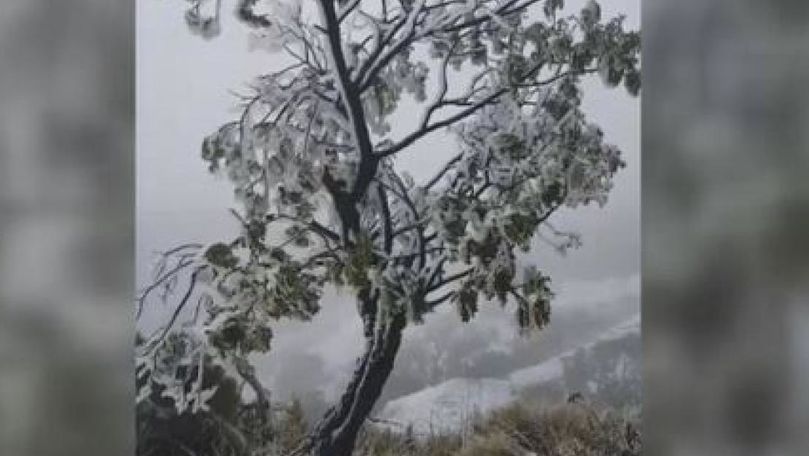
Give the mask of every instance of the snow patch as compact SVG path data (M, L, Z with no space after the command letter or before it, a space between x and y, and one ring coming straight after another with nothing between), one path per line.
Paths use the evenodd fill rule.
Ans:
M546 384L563 378L565 361L579 350L589 350L599 344L623 338L640 332L640 314L600 334L596 340L577 348L570 350L539 364L514 371L504 379L492 378L455 378L388 402L375 417L381 426L394 427L404 427L411 426L417 435L433 435L453 432L465 428L478 413L482 415L503 407L517 399L520 391L526 388ZM628 360L621 359L615 369L623 370Z
M389 402L385 406L377 417L383 421L404 426L412 425L416 432L422 434L439 434L452 432L469 424L476 414L484 414L506 405L514 399L516 392L509 381L498 379L478 379L456 378Z

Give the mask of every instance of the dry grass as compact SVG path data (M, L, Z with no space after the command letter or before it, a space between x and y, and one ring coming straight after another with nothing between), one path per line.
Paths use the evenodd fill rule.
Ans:
M446 435L417 438L408 432L399 433L385 430L365 429L355 452L355 456L636 456L641 454L641 439L635 423L610 410L599 410L587 404L577 402L546 408L517 404L495 412L479 421L463 434Z

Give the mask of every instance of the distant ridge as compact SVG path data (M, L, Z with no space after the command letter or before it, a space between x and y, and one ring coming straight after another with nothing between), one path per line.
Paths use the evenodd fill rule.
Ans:
M477 413L484 414L505 406L517 399L521 390L554 382L560 382L564 380L566 362L583 351L590 351L600 345L630 337L640 337L640 315L638 314L602 333L592 341L562 353L544 362L514 371L505 378L454 378L388 402L376 416L376 420L384 426L412 426L416 433L427 434L445 433L458 431ZM618 363L625 362L623 355Z

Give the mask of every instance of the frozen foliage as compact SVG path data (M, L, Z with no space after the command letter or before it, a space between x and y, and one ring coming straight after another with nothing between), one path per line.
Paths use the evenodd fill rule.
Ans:
M514 304L519 325L525 330L546 326L550 315L550 279L534 266L518 272L514 257L519 250L528 251L537 232L561 250L579 245L576 235L559 231L547 222L557 208L606 203L614 174L623 164L619 150L605 142L600 127L589 122L581 108L581 78L597 73L609 87L622 83L632 95L639 91L639 33L624 31L621 19L602 20L599 5L591 0L579 14L563 16L561 0L518 0L282 1L238 0L236 16L250 27L249 46L283 54L292 62L287 68L255 78L251 93L242 96L242 115L211 133L202 143L202 156L210 171L228 177L240 205L234 213L244 229L233 240L176 251L164 260L164 273L191 271L190 286L180 296L177 313L145 345L138 357L140 370L162 384L180 407L201 407L208 394L178 380L206 355L243 369L249 354L270 350L271 322L283 318L308 319L318 312L323 286L336 283L355 292L369 350L347 395L368 394L388 377L376 373L392 364L404 326L449 301L464 321L473 318L482 299ZM395 167L395 157L418 142L427 143L434 132L447 129L458 138L459 151L427 182L418 182ZM192 0L186 19L191 28L208 38L217 34L223 1ZM424 107L417 127L403 136L392 136L388 120L406 93ZM191 300L197 303L193 321L173 336L180 311ZM177 280L157 274L158 287L176 288ZM341 412L338 405L331 418L370 411Z

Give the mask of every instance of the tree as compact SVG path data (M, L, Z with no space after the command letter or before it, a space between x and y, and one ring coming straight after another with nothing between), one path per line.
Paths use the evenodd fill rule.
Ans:
M249 26L252 45L284 55L292 63L279 71L257 77L239 118L224 124L202 142L202 155L211 172L226 174L241 205L234 213L244 229L232 240L207 246L183 245L163 255L153 284L139 297L139 305L159 290L170 296L187 273L188 283L176 296L175 311L137 357L143 369L158 376L168 389L179 383L171 373L208 355L227 365L247 365L249 354L270 350L271 322L284 318L308 320L317 314L325 286L340 286L353 292L364 330L365 350L342 397L320 420L300 452L334 456L347 455L390 374L405 328L444 303L455 306L463 322L473 318L482 299L514 306L520 327L527 331L547 325L550 313L550 279L533 266L518 272L516 254L529 251L537 235L561 250L578 245L578 236L555 229L548 219L561 207L605 203L616 171L624 165L618 149L605 143L601 129L588 121L581 109L581 78L597 73L610 88L622 83L633 96L639 92L639 33L624 30L621 18L602 20L599 5L592 0L577 14L562 16L563 0L317 0L312 2L239 0L236 17ZM396 157L428 141L439 130L456 136L459 149L431 179L420 183L396 166ZM162 368L159 354L189 302L198 299L193 320L182 328L196 337L194 348ZM219 33L220 0L193 0L185 18L192 30L209 39ZM424 106L416 129L396 136L387 121L408 95ZM208 393L200 389L179 405L201 407Z

